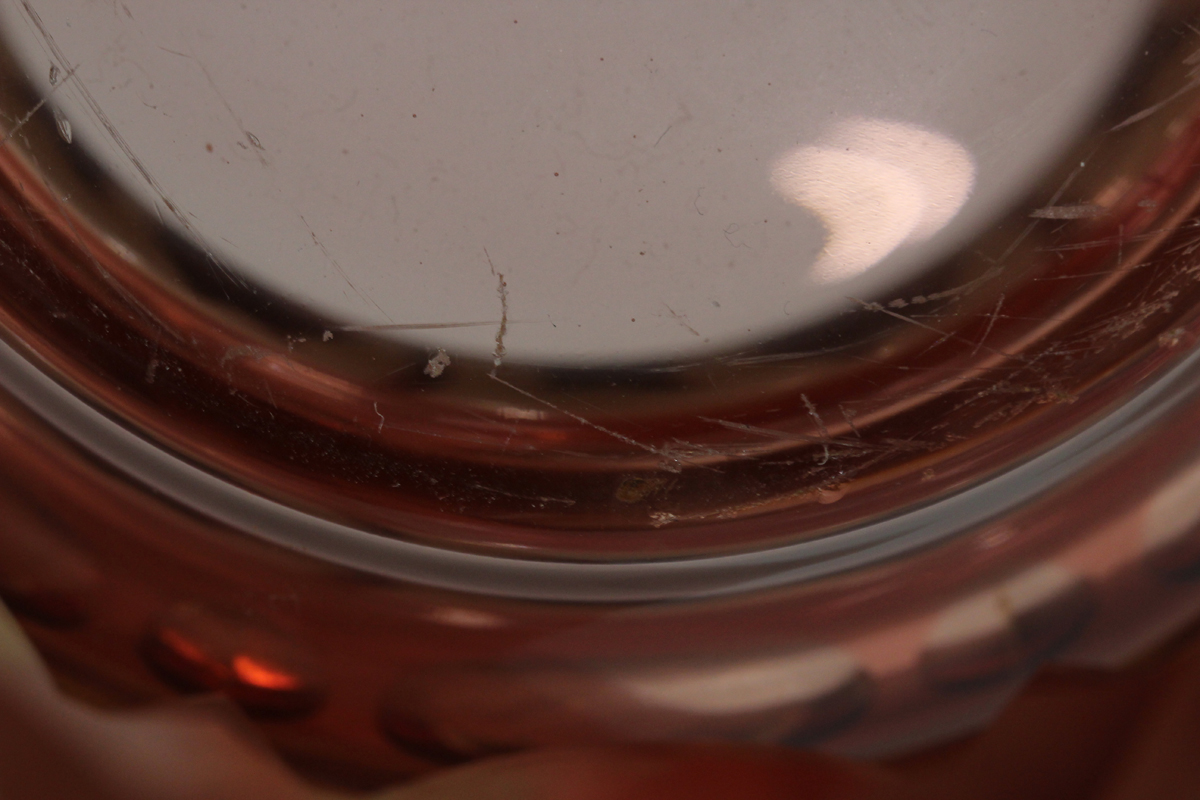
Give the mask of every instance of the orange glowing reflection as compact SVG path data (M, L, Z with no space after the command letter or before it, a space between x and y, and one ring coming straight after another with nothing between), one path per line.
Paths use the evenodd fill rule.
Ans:
M233 657L232 666L235 675L240 682L259 688L276 691L286 691L300 689L303 683L297 676L282 670L262 660L244 654Z

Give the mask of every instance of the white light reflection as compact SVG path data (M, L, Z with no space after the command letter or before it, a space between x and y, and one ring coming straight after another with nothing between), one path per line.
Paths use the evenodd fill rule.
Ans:
M810 651L722 666L683 668L648 672L625 676L619 682L625 690L641 701L661 707L694 713L715 714L733 714L761 711L799 702L814 700L835 691L856 678L862 672L858 660L837 648L823 648Z
M825 246L813 269L813 281L826 284L839 283L866 272L902 245L930 238L952 220L971 194L976 172L974 160L964 147L952 139L906 123L877 119L856 118L840 124L818 144L798 147L778 160L772 175L772 185L788 201L815 212L828 230Z

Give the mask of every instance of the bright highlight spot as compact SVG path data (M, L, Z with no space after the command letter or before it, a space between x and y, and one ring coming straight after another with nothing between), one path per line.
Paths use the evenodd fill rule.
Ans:
M261 660L245 655L238 655L233 659L232 664L234 673L238 679L245 683L259 688L278 691L294 690L301 687L301 682L298 677L275 667Z
M619 682L627 692L645 703L686 712L706 714L734 714L761 711L819 698L845 685L859 673L859 663L851 656L833 647L767 658L724 666L692 667L655 671L626 676Z
M790 202L815 212L827 228L826 244L811 273L816 282L826 284L842 282L866 272L904 244L928 240L953 219L969 197L975 182L975 163L968 151L955 140L906 123L860 118L843 122L818 144L798 147L778 160L771 178L774 188Z

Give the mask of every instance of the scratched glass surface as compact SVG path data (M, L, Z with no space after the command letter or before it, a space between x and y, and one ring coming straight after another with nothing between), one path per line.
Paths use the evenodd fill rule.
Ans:
M74 328L56 365L77 388L148 437L263 496L390 535L464 547L583 555L700 552L814 537L930 498L1030 455L1002 434L1043 421L1065 431L1087 420L1069 407L1080 389L1129 357L1162 300L1088 321L1140 254L1138 243L1178 210L1139 177L1181 141L1167 113L1124 128L1114 83L1146 62L1140 46L1156 3L1089 2L917 4L887 16L850 4L733 6L503 4L484 10L422 3L382 6L297 3L286 16L216 2L161 11L128 3L4 3L1 18L11 56L9 149L40 169L49 209L128 317L130 338L108 353L72 358L65 350L101 338ZM1137 292L1169 293L1159 274ZM1156 134L1153 148L1129 145Z
M978 236L1023 197L1095 112L1128 60L1154 2L956 2L902 6L895 14L843 3L737 5L505 3L483 10L439 3L365 4L294 3L286 15L225 1L163 10L158 3L7 3L1 19L33 87L53 108L66 134L161 223L245 282L319 313L331 335L369 329L461 358L559 366L671 364L697 357L749 358L766 342L855 310L851 296L876 301ZM422 372L423 362L384 364L396 373Z
M1198 10L1191 2L1063 2L759 3L289 3L287 12L241 5L0 1L0 411L13 446L4 499L29 536L9 536L13 564L43 564L43 584L0 571L0 596L46 628L37 643L64 663L109 666L110 684L150 692L146 668L168 685L223 691L251 713L307 720L268 728L283 748L391 770L400 756L450 760L545 742L723 737L827 746L860 755L914 746L979 724L1047 657L1113 664L1191 617L1197 598L1167 590L1195 572L1194 455L1166 424L1193 424L1200 127Z

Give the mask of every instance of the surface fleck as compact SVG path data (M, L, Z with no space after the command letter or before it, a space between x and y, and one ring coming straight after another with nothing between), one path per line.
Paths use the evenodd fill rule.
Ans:
M451 359L444 349L438 349L436 353L429 359L424 369L424 374L432 378L436 378L440 377L451 363Z
M55 109L54 114L57 129L60 136L67 144L71 144L73 140L73 135L71 123L61 112Z

